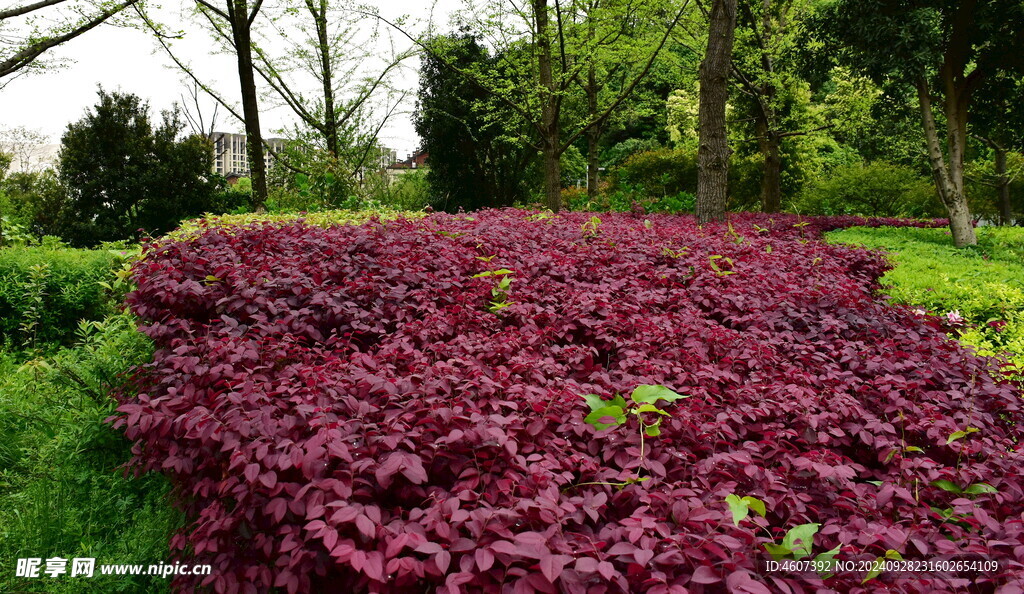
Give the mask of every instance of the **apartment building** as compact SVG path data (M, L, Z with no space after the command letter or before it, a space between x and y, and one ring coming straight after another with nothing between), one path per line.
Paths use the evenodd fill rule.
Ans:
M214 160L214 172L226 177L231 175L248 176L250 172L246 142L248 137L244 134L215 132L210 136L213 142ZM279 138L263 139L276 151L283 149L286 140ZM269 170L274 158L269 151L265 151L265 161Z

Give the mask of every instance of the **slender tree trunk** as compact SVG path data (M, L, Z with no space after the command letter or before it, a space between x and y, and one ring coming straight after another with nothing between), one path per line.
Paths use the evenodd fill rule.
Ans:
M558 121L558 98L555 87L552 69L552 52L548 13L547 0L532 0L536 22L536 42L542 106L540 129L541 134L544 186L547 206L554 212L559 212L561 205L560 143Z
M1006 148L993 142L993 147L995 151L995 166L996 186L998 201L1000 225L1008 225L1012 224L1013 219L1010 188L1010 181L1007 173L1007 152Z
M307 7L314 19L316 28L320 68L320 76L324 97L324 115L325 141L328 152L333 159L337 159L339 151L338 127L333 82L333 66L331 62L331 51L328 33L327 11L328 5L328 0L320 0L318 6L313 4L313 0L307 0Z
M587 188L588 200L596 200L598 192L599 176L599 164L598 143L600 132L597 128L593 128L587 131L587 143L588 147L587 164Z
M1012 224L1012 206L1010 198L1010 182L1007 169L1007 151L1006 147L989 137L975 136L987 144L994 151L994 172L996 180L994 185L997 195L996 204L998 211L998 219L999 225L1007 225Z
M248 19L248 2L244 0L228 0L228 11L237 58L240 86L247 139L248 156L252 183L252 191L251 206L255 211L264 211L267 195L266 166L260 126L257 89L253 70L250 30Z
M729 160L731 153L726 134L725 111L728 94L728 81L736 21L737 0L713 0L710 13L707 51L700 67L698 178L696 202L696 212L698 220L701 224L714 220L724 220L727 202Z
M768 213L776 213L781 211L781 139L776 131L769 129L765 123L758 121L759 146L764 159L762 177L761 189L762 211Z
M929 159L938 194L948 213L950 221L950 228L955 246L976 245L977 241L963 188L963 160L962 143L956 146L953 130L966 129L957 118L957 111L946 115L953 120L948 124L952 167L947 166L940 143L931 103L930 91L926 79L921 75L916 83ZM951 169L956 169L956 159L959 159L959 171L951 175Z
M587 142L587 188L588 200L592 201L596 199L598 191L598 144L601 133L601 125L595 124L586 131ZM588 69L588 75L586 91L588 104L588 112L592 118L598 115L598 100L597 95L598 91L596 79L596 69L593 60ZM594 33L591 28L591 35Z

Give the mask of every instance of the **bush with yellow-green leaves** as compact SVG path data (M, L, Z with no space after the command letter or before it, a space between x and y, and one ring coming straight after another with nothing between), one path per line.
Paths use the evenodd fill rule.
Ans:
M828 233L829 242L855 244L886 251L896 267L880 280L895 302L906 304L937 316L961 342L975 347L981 355L1004 356L1009 364L1008 371L1019 377L1024 377L1024 228L977 228L978 246L959 249L953 247L948 230L915 228L852 228Z

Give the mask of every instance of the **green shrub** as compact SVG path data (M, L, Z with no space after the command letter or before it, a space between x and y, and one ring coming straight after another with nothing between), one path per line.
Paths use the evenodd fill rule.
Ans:
M0 249L0 337L10 346L27 346L50 341L63 342L71 338L80 319L97 320L111 312L112 305L100 283L111 280L114 269L122 265L128 255L115 250L102 249L98 250L73 249L57 246L50 243L41 247L11 247Z
M298 213L254 213L215 215L210 215L184 222L179 228L164 237L169 240L178 240L196 236L205 228L214 227L234 227L252 224L264 224L287 223L301 219L311 225L325 227L349 224L362 224L376 217L381 220L392 220L401 217L416 219L424 217L428 213L415 211L407 212L383 208L358 210L327 210L318 212Z
M126 369L151 359L152 343L136 329L135 318L124 313L99 322L83 322L78 328L78 345L61 350L47 360L39 359L20 364L11 356L0 353L0 560L0 591L83 592L166 592L168 580L143 576L99 576L92 578L15 578L15 563L18 558L92 557L99 563L157 563L169 559L168 538L183 520L168 500L169 485L162 476L125 477L121 466L130 459L130 444L104 422L117 405L108 395Z
M659 197L675 195L683 191L695 194L697 181L696 155L692 150L684 149L659 148L654 150L637 153L630 156L617 168L612 173L612 191L630 188L651 197Z
M907 167L880 162L837 167L829 177L808 183L786 207L788 211L813 215L845 215L929 217L939 216L943 214L931 182Z
M953 326L962 342L976 347L985 355L1006 354L1016 367L1018 376L1024 376L1024 228L981 227L977 229L979 245L973 248L957 249L952 246L948 231L941 229L899 228L854 228L828 233L828 241L835 243L851 243L884 250L890 253L890 260L898 265L882 279L887 292L896 302L915 306L941 316L954 312L965 320L963 326Z

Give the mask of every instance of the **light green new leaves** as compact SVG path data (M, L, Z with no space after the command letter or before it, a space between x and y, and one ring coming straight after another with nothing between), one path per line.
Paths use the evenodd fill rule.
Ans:
M735 527L749 515L749 511L752 509L762 517L766 516L766 508L764 502L751 496L745 496L741 498L733 493L724 498L732 514Z
M962 431L956 431L951 434L947 440L946 444L948 445L963 438L972 433L980 432L980 429L973 427L969 427Z
M962 489L954 483L948 480L942 479L931 482L931 484L945 491L956 494L970 494L974 495L981 494L992 494L997 493L997 489L991 485L984 483L974 483Z
M601 430L613 425L617 425L625 422L626 418L625 411L627 403L620 395L616 395L611 401L605 401L599 395L593 394L589 394L583 396L592 412L583 420L598 429ZM606 418L611 418L615 422L601 422Z
M813 538L821 525L817 523L798 525L789 530L783 539L782 544L767 543L763 546L775 560L781 560L791 555L795 561L810 556L813 548Z
M647 403L652 404L660 400L664 400L668 402L674 402L680 399L688 398L688 395L681 395L662 385L639 385L633 392L630 397L637 404Z
M862 584L867 582L879 576L884 568L886 560L893 560L902 561L903 559L902 555L897 550L889 549L883 557L878 557L873 564L872 568L862 581Z
M599 430L626 422L627 413L639 416L645 413L654 413L664 416L671 416L667 413L653 405L659 401L673 402L690 396L679 394L664 386L658 385L641 385L634 390L629 398L635 403L631 407L620 394L608 402L595 393L582 396L592 411L584 420ZM644 425L646 434L653 437L660 434L660 420L652 425ZM604 421L610 418L613 422Z

